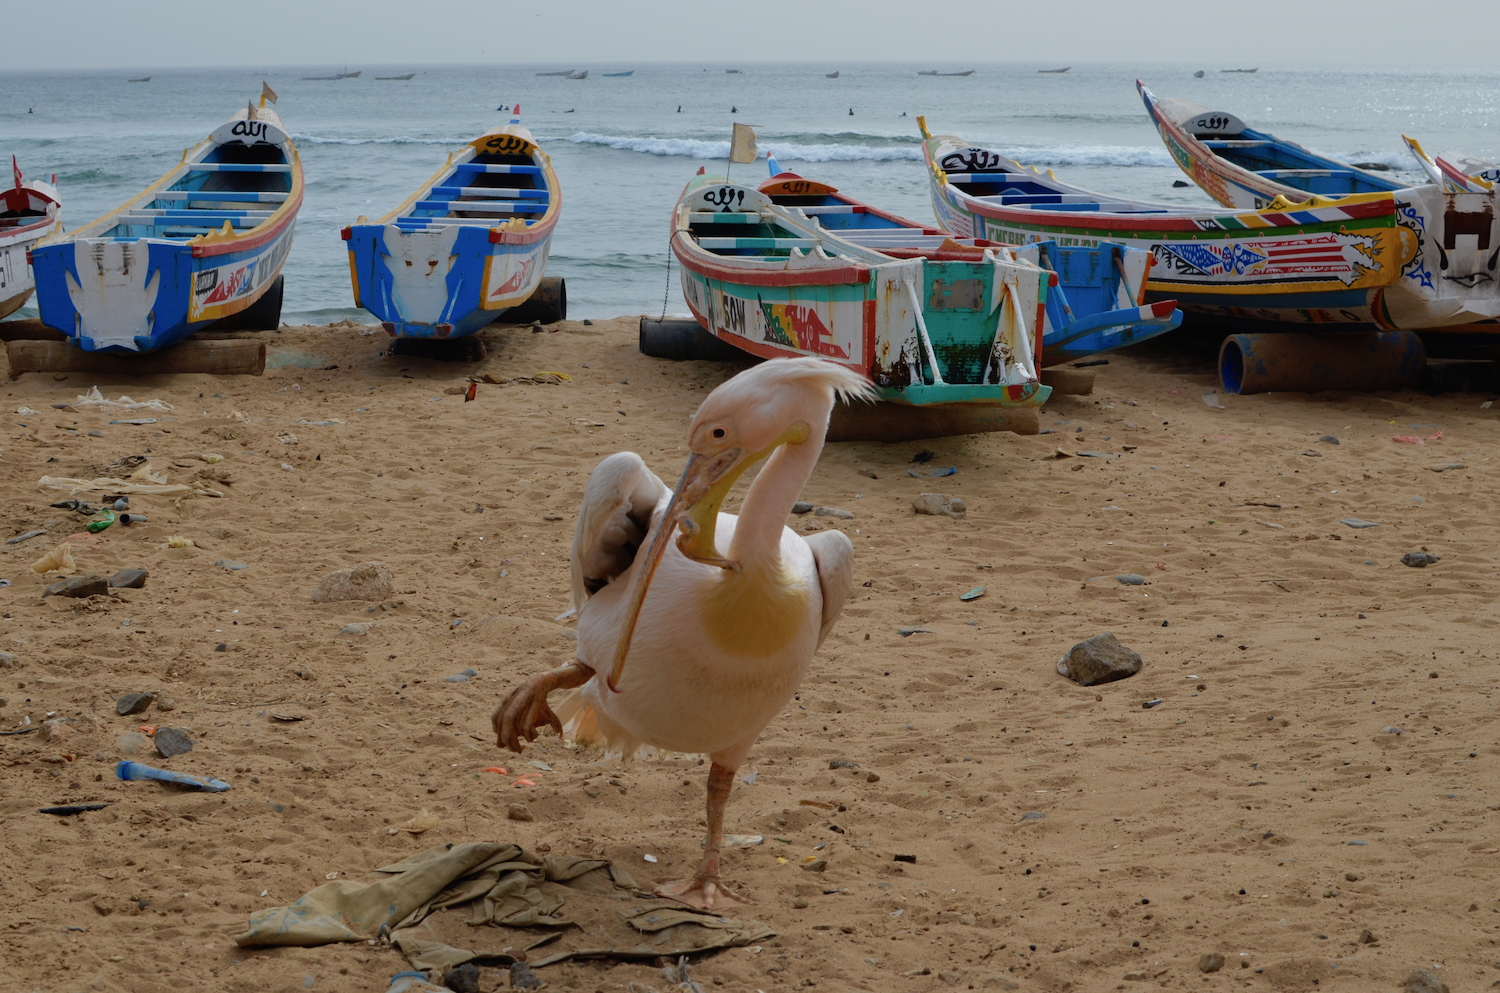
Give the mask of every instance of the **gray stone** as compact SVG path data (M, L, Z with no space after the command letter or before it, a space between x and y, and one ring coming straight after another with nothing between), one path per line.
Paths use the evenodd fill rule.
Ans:
M812 512L814 508L813 504L803 501L799 501L793 504L792 514L803 515Z
M193 750L193 741L184 730L179 728L161 727L154 737L155 745L158 752L162 757L167 758Z
M1357 518L1342 519L1340 522L1354 529L1363 529L1381 526L1378 523L1365 521Z
M827 867L827 860L822 857L811 862L802 864L801 868L806 871L820 873L825 872Z
M1088 686L1126 678L1139 672L1142 666L1142 657L1137 653L1121 645L1112 633L1106 632L1092 637L1076 645L1057 662L1057 671L1081 685Z
M1402 986L1402 993L1450 993L1448 985L1432 970L1417 968L1409 972Z
M1045 819L1046 815L1038 811L1029 811L1022 815L1019 820L1020 822L1035 821Z
M42 594L45 597L54 595L77 598L108 594L109 583L104 577L94 574L84 574L55 583L47 587Z
M18 656L13 653L0 651L0 667L5 669L14 668L19 662Z
M853 512L843 509L823 506L819 506L814 509L815 516L826 517L832 517L840 519L853 519L854 515Z
M247 564L239 561L228 559L219 559L214 562L215 566L222 568L228 571L240 571L248 568Z
M831 770L843 768L854 769L859 767L859 763L849 760L840 758L830 760L829 769Z
M110 577L108 583L111 588L142 588L149 575L148 569L122 569Z
M144 712L153 702L155 695L151 692L126 693L116 700L116 710L118 715L123 716Z
M443 681L451 683L461 683L468 682L471 677L463 673L446 676Z
M1330 435L1324 435L1318 439L1318 443L1322 443L1336 445L1334 446L1340 445L1340 441L1336 436Z
M175 702L171 696L160 692L156 697L155 704L156 711L171 711L175 709Z
M1222 953L1214 952L1200 954L1197 965L1200 972L1211 973L1221 970L1226 962Z
M539 989L546 985L525 962L518 962L510 964L510 984L512 988L523 989Z
M393 578L390 568L382 562L374 561L361 564L351 569L339 570L324 577L311 592L311 599L319 603L353 600L381 601L390 597L393 591Z
M1124 585L1143 585L1147 584L1146 578L1138 574L1130 573L1128 574L1122 574L1115 576L1118 582Z
M480 969L470 961L461 965L448 969L443 976L443 986L455 993L480 993Z
M361 636L366 636L375 625L375 622L360 622L358 623L351 623L343 626L339 633L342 635Z
M1424 551L1407 552L1399 560L1405 565L1416 568L1424 568L1439 561L1439 557L1432 553Z
M507 805L507 818L510 820L524 822L530 822L535 820L534 816L524 804L514 803Z
M954 498L943 494L929 493L919 494L913 501L913 509L916 514L949 516L954 519L962 519L966 517L966 504L962 499Z

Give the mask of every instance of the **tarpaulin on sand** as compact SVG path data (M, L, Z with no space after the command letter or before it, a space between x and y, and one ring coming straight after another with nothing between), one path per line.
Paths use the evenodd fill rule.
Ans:
M447 968L474 960L509 964L521 952L547 945L546 956L528 960L535 968L572 958L651 959L752 944L775 935L764 923L696 911L641 891L629 875L606 859L531 854L514 844L475 843L439 846L373 872L383 877L368 881L335 881L319 886L290 905L253 913L248 931L234 938L239 947L308 946L376 938L384 928L416 969Z

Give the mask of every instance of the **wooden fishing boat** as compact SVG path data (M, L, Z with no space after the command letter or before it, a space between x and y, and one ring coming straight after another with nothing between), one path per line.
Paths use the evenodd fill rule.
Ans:
M25 181L13 155L14 186L0 191L0 318L4 318L24 305L33 292L34 281L31 267L28 262L28 253L43 237L61 232L59 196L54 184L37 180Z
M204 140L184 152L180 163L144 192L90 224L49 240L31 252L41 319L87 351L146 352L166 346L213 322L233 316L246 329L274 329L279 323L282 296L281 267L292 245L296 219L304 197L301 161L277 113L254 103L235 113Z
M1397 204L1395 219L1401 240L1397 278L1373 292L1365 308L1338 308L1332 320L1373 324L1384 330L1422 329L1493 322L1500 317L1500 233L1494 184L1443 159L1431 160L1413 139L1405 140L1435 181L1415 188L1397 179L1313 153L1300 145L1251 128L1232 113L1211 111L1187 100L1158 98L1138 79L1137 86L1145 106L1175 162L1206 193L1228 207L1264 208L1279 200L1315 198L1318 203L1344 202L1324 198L1364 195L1392 196Z
M951 233L1020 246L1043 240L1088 247L1110 242L1153 252L1155 263L1147 278L1146 301L1175 299L1184 311L1296 323L1369 321L1372 297L1397 279L1410 242L1396 222L1397 200L1389 193L1368 193L1331 200L1278 201L1262 211L1215 210L1139 201L1097 193L1059 181L1050 171L1025 166L993 150L975 147L954 136L933 135L919 116L935 214L940 226Z
M772 156L768 161L773 175L758 188L777 205L810 217L832 236L901 259L926 258L947 261L981 261L986 249L1002 258L1011 256L1051 272L1046 294L1041 347L1041 365L1046 366L1148 340L1180 326L1182 315L1172 300L1145 304L1146 275L1154 261L1149 252L1108 242L1094 247L1062 246L1051 240L1014 248L978 238L958 243L936 226L924 225L859 201L829 185L783 171Z
M966 77L972 75L976 70L971 70L952 72L943 72L935 70L924 70L918 71L917 75L929 76L952 77Z
M1071 66L1057 69L1041 70L1037 70L1041 74L1064 74L1070 71Z
M373 77L377 81L408 81L414 78L415 72L400 75L384 77L378 76Z
M518 104L509 123L488 130L458 152L450 153L445 164L401 205L373 222L363 217L340 233L348 248L356 304L372 312L391 335L401 338L458 338L472 333L531 298L543 281L552 235L561 211L560 187L549 158L519 121ZM563 312L550 319L565 317L565 296L558 302Z
M608 73L602 73L601 76L609 78L616 78L629 77L633 75L634 70L629 70L627 71Z
M762 357L815 356L849 366L871 377L882 398L916 406L955 404L1033 408L1051 395L1037 375L1046 299L1052 274L1006 251L907 228L893 217L848 201L817 204L808 201L837 195L834 189L790 174L777 175L758 189L701 172L685 186L674 210L672 249L680 264L683 295L696 320L710 333L745 352ZM876 250L842 236L858 230L857 218L912 232L905 246ZM849 225L840 230L824 225L841 216ZM778 205L777 198L804 202L798 206Z

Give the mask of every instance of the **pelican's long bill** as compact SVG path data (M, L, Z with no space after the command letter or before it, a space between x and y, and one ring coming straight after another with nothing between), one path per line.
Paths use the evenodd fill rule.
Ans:
M720 555L715 544L715 531L720 507L740 475L784 444L805 442L811 433L808 424L799 421L788 427L773 443L762 450L747 454L740 447L733 447L713 455L690 454L681 478L663 513L661 521L641 555L630 598L627 615L607 681L610 690L616 693L642 605L655 572L675 531L681 528L682 534L677 539L678 548L689 560L738 571L739 564Z

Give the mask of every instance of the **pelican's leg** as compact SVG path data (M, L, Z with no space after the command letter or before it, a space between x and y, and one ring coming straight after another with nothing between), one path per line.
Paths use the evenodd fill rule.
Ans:
M720 851L723 835L723 816L733 784L734 769L712 761L707 784L707 805L708 835L705 856L696 873L691 878L663 883L653 892L658 896L676 900L701 910L711 910L726 903L747 904L752 902L736 894L722 882L719 871Z
M492 714L492 724L500 747L521 753L524 747L523 741L535 741L540 727L551 726L561 735L563 729L560 721L547 704L547 696L552 690L572 688L582 685L594 676L594 670L575 660L567 666L532 676L510 693Z

